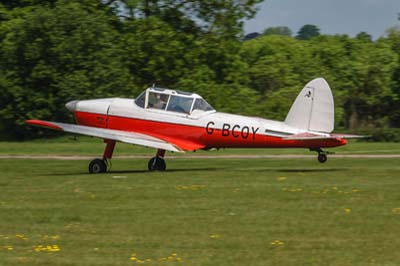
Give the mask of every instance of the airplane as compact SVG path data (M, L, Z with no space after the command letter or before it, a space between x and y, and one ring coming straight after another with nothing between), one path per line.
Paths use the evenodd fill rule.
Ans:
M255 117L251 117L218 112L198 94L153 86L142 92L136 99L118 98L110 98L86 100L77 100L66 103L66 108L73 113L77 124L69 124L57 122L38 120L27 120L26 124L62 131L105 139L106 146L102 158L92 160L89 165L89 173L106 173L117 141L154 148L158 151L155 156L148 161L148 171L166 171L166 164L164 158L166 151L179 152L225 148L307 148L318 153L317 160L322 163L326 162L328 152L321 149L345 145L348 138L358 138L363 136L332 133L334 126L334 102L331 90L325 79L317 78L308 83L300 92L290 109L284 121L276 121Z

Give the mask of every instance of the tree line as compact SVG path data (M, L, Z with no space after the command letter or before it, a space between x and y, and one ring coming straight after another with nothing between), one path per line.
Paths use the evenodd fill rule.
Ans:
M217 1L151 0L124 1L66 0L2 0L0 7L0 138L25 138L37 135L37 131L24 126L25 119L42 119L72 122L73 118L63 106L68 100L110 97L136 97L141 91L155 83L159 86L195 92L201 95L218 110L258 116L274 119L284 119L291 105L301 88L311 79L322 76L327 79L333 90L336 110L335 119L336 127L340 130L363 130L376 132L380 139L400 139L400 134L395 134L400 121L400 29L391 28L384 36L374 41L367 33L361 33L355 37L343 35L323 35L314 33L303 38L293 37L284 29L266 32L250 40L243 39L243 21L253 17L261 0L221 0Z

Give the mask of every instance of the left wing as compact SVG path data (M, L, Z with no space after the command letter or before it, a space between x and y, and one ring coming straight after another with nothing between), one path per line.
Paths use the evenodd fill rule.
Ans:
M182 152L185 150L193 150L203 148L201 145L193 143L183 143L180 140L179 144L172 143L172 141L166 141L160 138L154 137L146 134L103 128L98 128L94 127L63 123L39 120L27 120L26 123L31 125L62 131L79 134L113 140L122 142L130 144L134 144L144 146L171 151L178 152Z

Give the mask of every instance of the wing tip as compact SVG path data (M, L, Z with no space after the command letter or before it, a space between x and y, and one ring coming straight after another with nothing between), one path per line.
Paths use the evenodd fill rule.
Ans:
M51 122L40 120L26 120L25 123L31 125L41 127L57 130L63 130L62 127L59 126Z

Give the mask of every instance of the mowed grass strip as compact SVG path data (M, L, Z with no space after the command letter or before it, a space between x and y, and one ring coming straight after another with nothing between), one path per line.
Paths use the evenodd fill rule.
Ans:
M168 160L168 172L145 172L146 159L124 160L114 160L112 171L106 174L94 175L86 174L88 161L30 160L0 159L0 265L400 265L400 227L400 167L397 159L331 159L325 164L320 164L314 159L190 159L178 158Z
M0 142L1 147L0 151L0 155L62 155L73 156L82 155L99 157L103 154L105 145L101 139L80 136L76 137L69 135L62 137L21 142ZM335 152L339 155L354 154L400 154L400 143L387 143L383 142L379 143L354 140L349 140L349 144L344 146L328 149L327 151ZM310 153L308 149L281 149L225 149L206 151L202 151L182 153L173 153L174 156L206 155L211 155L215 156L222 155L240 155L247 154L256 155L289 154L316 155L315 151ZM115 156L122 155L147 155L150 157L155 154L154 149L121 143L118 142L114 154Z

